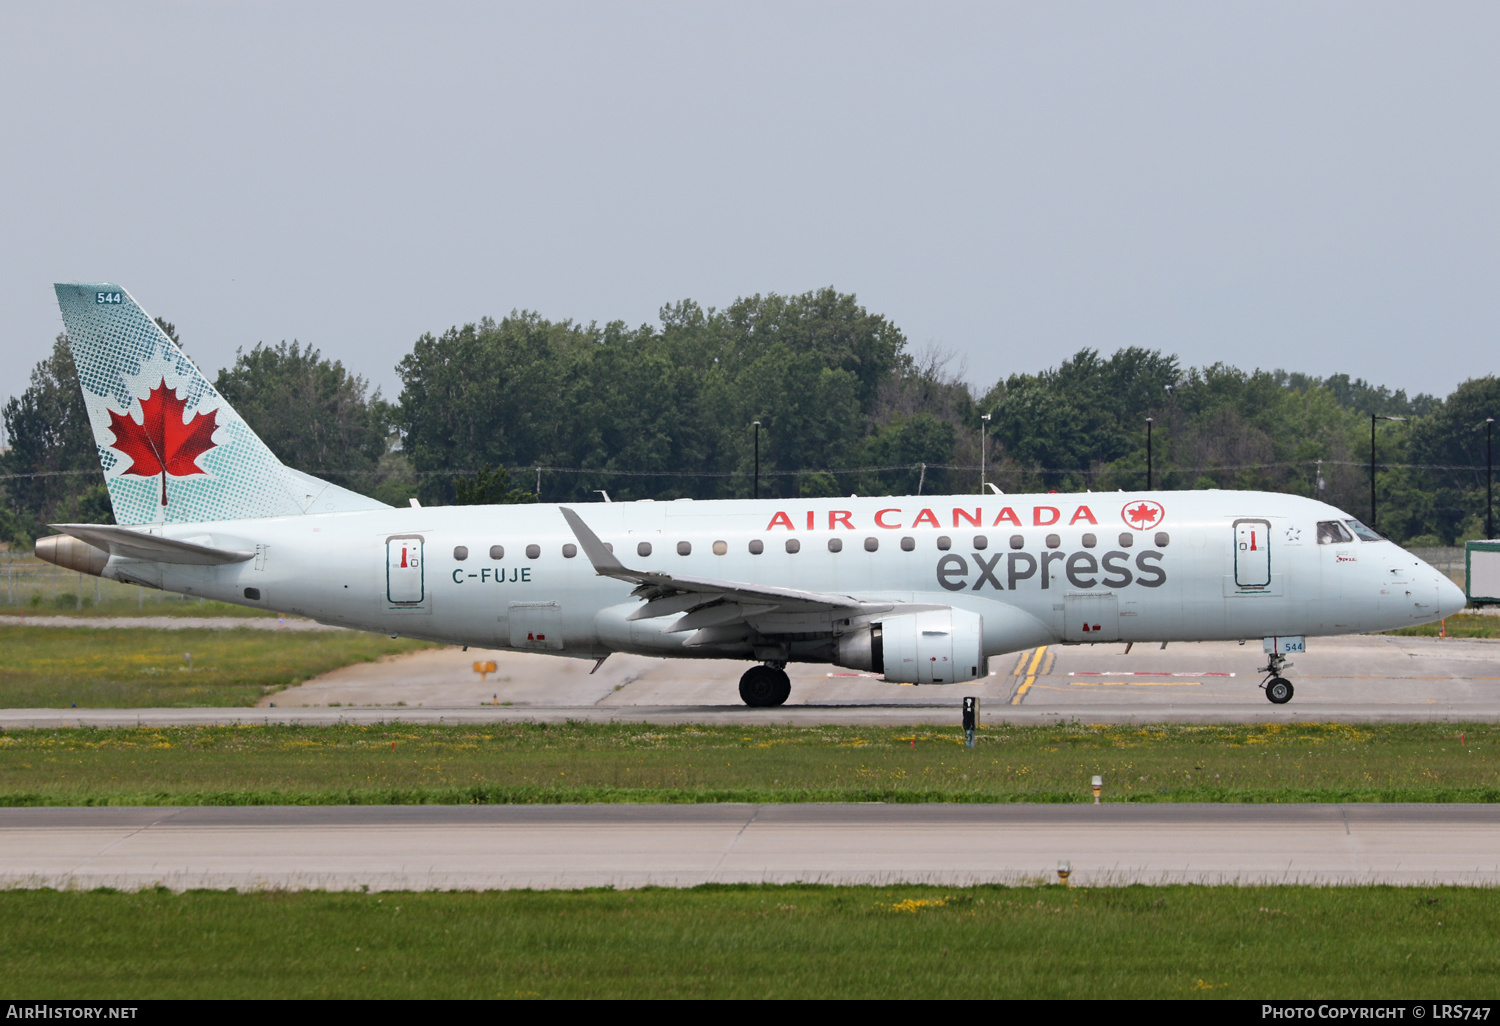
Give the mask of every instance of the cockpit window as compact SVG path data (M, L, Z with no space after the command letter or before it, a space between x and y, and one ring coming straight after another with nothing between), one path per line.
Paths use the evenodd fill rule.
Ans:
M1362 541L1379 541L1383 540L1379 534L1359 521L1354 519L1349 519L1344 521L1353 533Z
M1352 543L1355 539L1343 525L1337 521L1327 521L1318 523L1317 532L1317 540L1319 545L1334 544L1345 544Z

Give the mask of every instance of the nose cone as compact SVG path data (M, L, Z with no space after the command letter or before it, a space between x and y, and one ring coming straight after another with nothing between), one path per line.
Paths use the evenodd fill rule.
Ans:
M1438 577L1438 607L1443 618L1453 616L1463 611L1467 605L1467 601L1464 591L1445 575L1435 571Z

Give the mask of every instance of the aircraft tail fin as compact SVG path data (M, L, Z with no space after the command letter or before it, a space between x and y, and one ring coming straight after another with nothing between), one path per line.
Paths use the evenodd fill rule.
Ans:
M73 283L54 285L117 523L124 525L164 522L197 522L386 508L382 503L284 466L195 366L122 287L108 283Z

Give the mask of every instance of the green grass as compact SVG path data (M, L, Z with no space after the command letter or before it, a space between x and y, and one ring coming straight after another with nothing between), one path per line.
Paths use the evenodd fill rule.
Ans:
M595 723L450 725L377 724L19 730L0 735L0 805L317 804L886 801L891 802L1089 802L1089 777L1103 774L1106 801L1167 802L1500 801L1500 729L1492 725L1409 724L1377 725L1320 724L1000 727L983 730L974 750L965 749L957 728L667 726Z
M0 606L0 615L19 619L23 616L129 616L233 616L238 619L274 619L282 614L269 609L252 609L223 601L210 601L199 598L178 598L176 594L164 600L137 604L134 598L108 598L98 603L86 594L81 602L72 595L58 595L42 601L30 601L20 606Z
M682 890L444 893L0 892L0 956L9 995L31 998L569 998L588 997L887 998L1083 997L1092 998L1489 998L1500 975L1500 889L1341 887L1212 888L1191 886L1102 888L713 886Z
M1431 624L1402 628L1383 633L1400 636L1437 637L1442 631L1447 637L1460 638L1500 638L1500 617L1484 615L1477 613L1465 613L1448 618L1440 624Z
M262 695L342 666L429 646L423 643L355 632L292 632L200 629L154 630L0 626L0 708L57 707L101 708L225 706L252 706Z
M132 597L111 597L96 603L88 594L80 600L70 593L45 598L37 592L32 602L0 606L0 617L20 618L33 616L86 618L109 617L156 617L161 616L188 618L206 617L223 618L274 618L283 615L271 610L251 608L223 602L172 596L140 604Z

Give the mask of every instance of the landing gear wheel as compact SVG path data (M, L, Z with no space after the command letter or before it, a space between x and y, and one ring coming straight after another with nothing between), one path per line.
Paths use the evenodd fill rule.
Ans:
M765 665L758 665L752 667L743 674L739 686L739 692L746 705L753 707L773 707L782 705L790 695L790 679L784 671Z
M1279 677L1273 677L1264 685L1267 698L1274 704L1285 704L1290 701L1294 693L1293 685L1289 680Z

